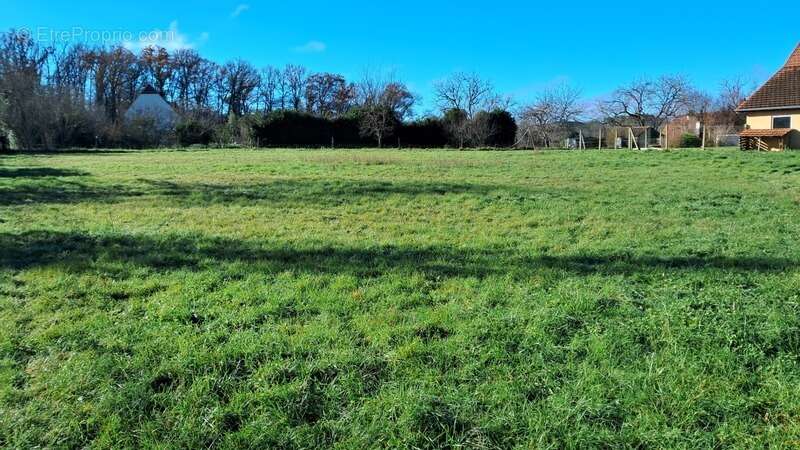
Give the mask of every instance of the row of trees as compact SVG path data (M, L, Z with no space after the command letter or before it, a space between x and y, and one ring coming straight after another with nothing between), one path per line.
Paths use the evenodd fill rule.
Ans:
M591 103L582 100L580 91L566 84L562 84L545 90L536 97L534 101L520 109L517 116L520 124L521 141L524 146L555 147L576 128L582 128L579 123L590 119L597 127L641 127L663 132L668 124L678 117L687 116L697 119L700 125L701 135L699 139L712 139L712 134L723 135L736 133L743 125L743 117L736 112L737 107L745 100L752 90L752 83L740 78L723 81L717 93L712 94L696 89L684 76L663 76L659 78L641 78L619 88L607 97Z
M582 99L579 91L564 84L544 91L531 103L517 106L511 98L497 93L491 83L472 73L457 73L435 84L434 95L440 114L419 119L413 114L419 98L403 83L388 73L367 73L355 83L336 73L312 73L302 66L268 67L260 69L239 58L221 65L206 59L191 48L169 52L161 47L146 47L137 54L122 46L94 47L78 44L58 49L41 45L25 33L12 31L0 35L0 147L13 138L17 147L28 149L39 148L139 146L166 144L205 144L351 146L373 145L477 147L556 146L572 124L594 113L605 123L659 127L678 114L693 113L736 124L735 107L745 94L744 83L737 81L726 83L717 98L695 91L683 77L666 77L656 80L641 80L621 88L593 108ZM147 124L123 120L123 113L145 85L152 85L183 117L174 135L155 135Z

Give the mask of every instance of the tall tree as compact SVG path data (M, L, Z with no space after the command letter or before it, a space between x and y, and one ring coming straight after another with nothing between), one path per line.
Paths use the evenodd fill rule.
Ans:
M343 76L337 74L325 73L320 73L309 76L306 82L305 92L306 108L307 112L323 117L330 118L335 117L344 113L352 106L355 99L355 87L351 84L347 82Z
M254 68L251 64L243 60L235 60L224 65L221 70L222 82L221 86L223 90L222 95L229 115L239 117L249 112L256 90L260 83L260 76L258 70Z
M664 76L656 80L644 79L637 80L614 91L611 98L599 104L599 108L608 120L617 125L625 125L648 126L658 129L665 123L686 110L688 97L691 92L691 88L687 80L681 76Z
M287 109L290 96L290 89L286 70L278 70L276 74L276 83L275 90L276 102L275 109L285 110Z
M146 79L164 98L172 98L171 92L166 91L174 70L173 63L168 52L165 48L157 46L148 46L141 50L140 60L145 70Z
M218 64L207 60L202 60L199 65L197 71L198 76L190 91L191 98L193 99L195 108L203 110L214 110L215 89L222 83L218 83L220 70Z
M92 68L91 63L91 50L84 45L79 44L72 46L66 46L59 51L55 52L52 59L52 68L48 83L46 96L49 103L49 109L53 117L52 123L43 133L44 140L56 148L72 146L92 146L96 144L97 130L101 121L93 108L87 104L89 97L88 82Z
M172 77L175 93L175 97L180 108L185 111L189 110L192 102L192 91L197 89L197 85L202 81L204 60L195 50L189 49L180 49L173 54L172 61ZM195 100L196 106L204 106L205 100L202 105L197 105Z
M535 100L530 104L522 108L519 114L522 129L532 141L531 143L539 142L545 147L549 147L563 135L567 125L578 120L585 111L581 103L581 91L567 84L563 83L546 89L536 96Z
M400 123L411 115L412 109L415 101L415 97L404 84L395 80L391 76L385 77L378 75L367 74L357 87L361 114L361 130L362 134L376 139L378 146L382 147L384 138L392 134Z
M465 147L465 145L469 143L471 120L463 109L451 109L444 112L442 120L445 131L447 134L448 140L451 145L455 145L460 149Z
M280 70L270 66L265 68L261 72L261 82L258 91L259 102L263 102L263 110L268 113L274 110L281 108L284 103L281 97L282 93L279 87L283 76Z
M720 85L720 89L716 103L716 107L720 115L720 120L729 128L731 132L738 126L743 125L743 117L737 113L737 109L748 97L753 92L754 88L753 83L742 77L737 77L725 80Z
M49 123L49 116L52 111L48 104L46 91L42 85L44 68L53 52L53 48L40 46L28 33L13 30L0 36L0 95L6 105L3 116L0 120L11 129L22 147L28 149L48 145L43 138Z
M122 109L133 101L137 95L142 75L144 71L137 57L131 52L120 45L109 49L96 49L93 53L93 57L95 69L96 100L105 107L106 113L111 122L116 123L120 120Z
M498 101L499 97L494 94L493 87L489 81L480 78L477 74L471 73L457 72L446 79L436 83L434 87L434 94L437 102L442 111L453 110L463 110L471 120L478 111L491 108L498 105L491 105L490 103Z
M91 66L90 58L91 50L82 44L66 47L54 53L53 72L50 82L51 85L61 92L67 92L76 97L85 99L87 84L92 67Z
M285 95L289 108L295 111L301 111L303 99L305 95L306 79L306 70L303 66L287 65L284 71Z
M693 90L686 94L686 104L688 113L696 117L700 123L700 127L701 147L705 148L707 139L708 129L714 102L713 98L707 93L697 90Z

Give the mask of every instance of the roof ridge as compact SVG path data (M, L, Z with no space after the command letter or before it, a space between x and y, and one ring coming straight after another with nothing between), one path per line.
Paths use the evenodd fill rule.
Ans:
M796 48L786 61L785 68L790 67L800 67L800 42Z
M150 95L159 94L159 92L149 83L147 83L141 91L140 94L143 95Z
M798 44L783 66L754 92L738 107L738 111L781 109L800 109L800 44Z

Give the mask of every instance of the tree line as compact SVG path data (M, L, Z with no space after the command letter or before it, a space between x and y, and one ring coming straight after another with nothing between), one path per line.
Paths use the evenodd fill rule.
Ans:
M735 108L746 93L744 82L727 82L716 98L693 89L683 77L663 77L657 80L640 80L621 88L594 106L584 101L579 90L564 84L545 90L528 104L517 105L511 97L498 94L490 82L473 73L455 73L434 85L434 97L440 113L420 118L413 113L419 99L406 84L387 73L368 72L354 82L337 73L311 72L299 65L259 68L240 58L219 64L203 57L193 49L168 50L153 45L135 53L122 45L106 46L69 45L59 48L42 45L25 32L12 31L0 34L0 147L13 145L22 149L51 149L81 147L144 147L164 145L201 145L379 147L553 147L570 132L570 127L593 114L606 124L659 126L682 113L695 113L736 124ZM124 113L145 85L153 86L176 110L181 118L175 129L165 134L146 120L125 120Z

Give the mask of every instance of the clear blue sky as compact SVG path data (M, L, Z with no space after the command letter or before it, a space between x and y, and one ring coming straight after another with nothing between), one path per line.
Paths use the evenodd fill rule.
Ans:
M424 98L423 109L432 108L431 85L455 70L475 71L494 82L498 90L524 101L544 87L564 80L582 89L587 98L602 96L620 84L641 76L682 72L702 89L713 90L723 78L744 75L760 83L779 67L800 39L800 2L779 0L762 3L728 1L614 2L553 2L547 6L528 1L405 1L392 3L362 0L323 1L309 0L303 2L242 0L205 2L140 0L136 2L87 1L61 2L38 0L0 0L0 29L25 28L46 37L64 31L85 36L102 32L137 40L144 31L173 29L171 46L192 46L209 58L219 62L240 56L259 66L301 63L311 70L336 72L357 80L366 68L392 70Z

